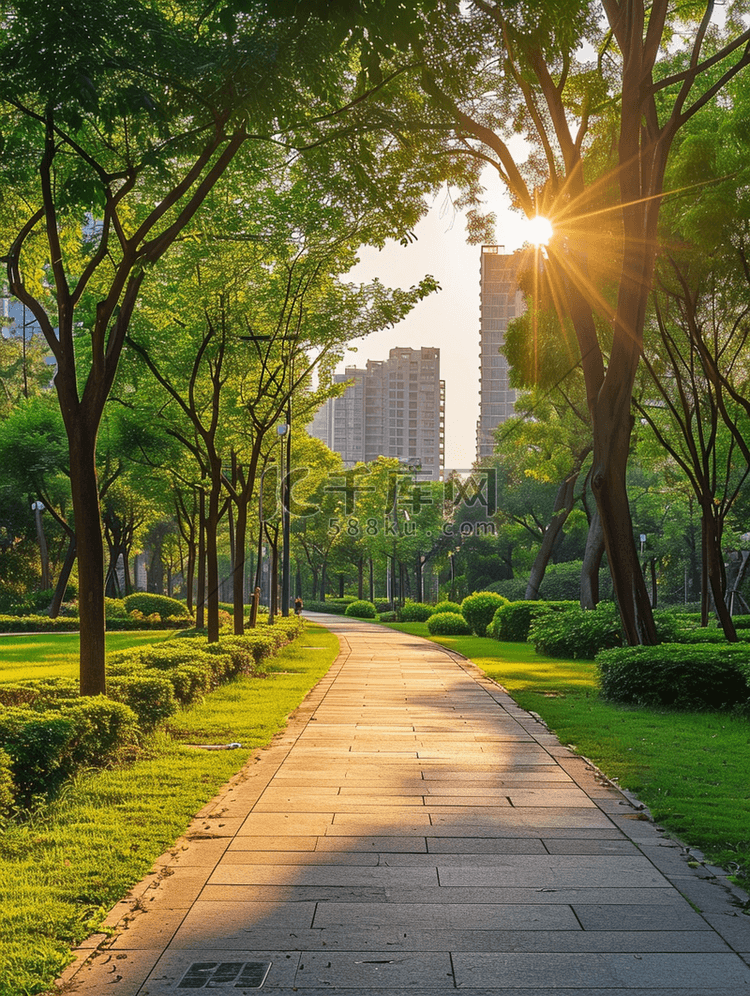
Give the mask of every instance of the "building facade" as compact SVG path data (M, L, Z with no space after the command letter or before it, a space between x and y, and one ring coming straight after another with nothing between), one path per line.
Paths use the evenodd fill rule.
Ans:
M480 289L480 381L479 414L477 425L477 461L480 463L491 455L494 449L496 427L514 414L516 392L508 384L508 362L500 352L509 321L525 312L524 297L517 284L517 273L521 258L521 253L504 254L501 246L484 245L481 252Z
M369 360L365 368L347 367L345 373L336 375L336 383L351 382L342 396L330 400L321 408L308 428L309 433L340 454L345 464L351 466L360 461L369 462L380 456L395 457L406 463L420 466L424 478L439 480L444 468L445 387L440 377L440 351L436 348L397 347L390 350L388 360Z

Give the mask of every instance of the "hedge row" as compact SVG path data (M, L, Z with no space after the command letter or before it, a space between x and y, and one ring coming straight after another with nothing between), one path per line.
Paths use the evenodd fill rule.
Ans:
M81 767L108 765L140 739L142 735L170 717L179 707L196 701L222 683L242 674L261 676L263 662L298 634L303 624L294 616L271 627L262 627L242 637L225 637L216 644L208 644L203 637L173 639L168 642L111 654L108 661L108 695L79 699L73 679L50 678L0 684L0 813L29 806L38 798L48 797Z
M0 615L0 633L55 632L76 632L80 629L78 617L59 617L53 619L47 616L28 615L24 616L16 616ZM188 616L163 618L157 614L145 617L139 612L125 617L107 617L107 627L108 631L117 631L172 628L183 629L192 623Z
M725 644L721 647L702 645L673 643L650 647L630 647L603 651L595 657L603 698L615 701L643 706L658 706L685 709L716 709L739 708L747 712L750 705L750 647L746 644Z

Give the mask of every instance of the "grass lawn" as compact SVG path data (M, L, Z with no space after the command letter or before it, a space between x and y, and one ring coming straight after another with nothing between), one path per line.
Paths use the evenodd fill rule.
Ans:
M78 673L79 647L79 632L16 635L0 635L0 682L15 682L26 678L59 677L76 677ZM137 646L162 642L175 636L175 629L160 630L107 632L106 637L106 650L111 652Z
M134 763L104 771L88 772L64 788L58 800L26 824L8 826L0 836L0 996L25 996L46 991L70 958L70 948L96 930L108 909L148 872L154 862L186 828L193 816L246 761L253 749L267 744L314 684L325 674L338 653L338 641L332 634L309 622L302 636L280 652L268 666L268 678L241 678L222 687L197 704L172 718L170 729L148 739ZM240 742L242 749L215 752L199 751L186 744ZM134 634L111 634L132 640Z
M505 688L523 708L538 713L563 742L590 759L621 786L635 793L650 809L656 821L685 842L704 851L711 861L735 872L738 882L750 890L750 721L723 712L682 712L620 706L602 701L598 696L595 667L592 662L555 660L536 653L530 643L502 643L489 638L465 637L442 637L434 640L468 657ZM392 628L431 639L425 623L392 624Z

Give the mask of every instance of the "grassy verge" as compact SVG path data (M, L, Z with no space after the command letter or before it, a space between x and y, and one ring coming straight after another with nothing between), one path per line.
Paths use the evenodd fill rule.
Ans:
M738 882L750 889L750 724L746 719L720 712L680 712L620 706L599 699L593 662L556 660L537 654L531 644L499 642L489 638L445 637L435 641L468 657L505 688L523 708L538 713L563 742L590 759L621 786L635 793L650 809L656 821L685 842L704 851L711 861L735 872ZM393 624L392 628L430 639L426 624Z
M77 677L80 640L78 633L46 633L11 636L0 635L0 681L6 682L45 677ZM137 646L162 642L175 636L175 629L164 630L108 632L106 636L106 650L111 652Z
M265 679L242 678L219 688L201 703L173 717L170 730L151 737L134 764L86 774L65 788L57 801L25 825L7 827L0 840L0 996L24 996L45 991L70 959L70 949L96 929L110 907L149 870L154 861L184 831L191 818L242 765L254 749L267 744L307 693L328 669L339 651L335 636L310 623L302 636L272 659ZM219 743L240 742L243 748L227 752L204 752L185 746L197 742Z

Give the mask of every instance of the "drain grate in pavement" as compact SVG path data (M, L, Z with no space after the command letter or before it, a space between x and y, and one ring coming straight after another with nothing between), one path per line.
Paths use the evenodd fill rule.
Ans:
M176 988L186 989L249 988L259 989L263 986L272 964L270 961L250 961L246 962L198 962L191 964Z

